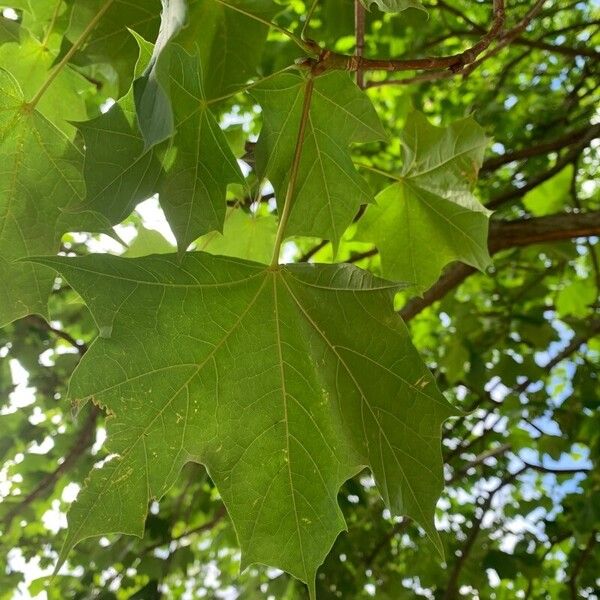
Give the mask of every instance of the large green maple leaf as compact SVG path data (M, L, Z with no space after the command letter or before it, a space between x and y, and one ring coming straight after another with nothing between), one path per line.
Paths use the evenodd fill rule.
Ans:
M415 111L409 114L402 138L403 150L403 168L395 183L383 190L376 198L377 205L369 207L359 223L356 240L374 243L380 251L383 275L391 279L411 282L419 292L424 291L437 279L443 267L451 261L460 260L479 269L485 269L491 262L487 247L487 240L490 211L481 204L472 192L488 141L482 129L471 117L457 121L446 128L432 126L423 114Z
M110 227L106 220L90 212L80 213L77 217L68 211L81 202L84 196L83 167L83 156L67 137L42 115L28 105L16 80L7 72L0 68L0 282L0 326L31 313L46 315L48 298L55 275L51 270L41 266L16 261L21 258L37 254L50 254L58 251L61 235L68 231L105 231Z
M58 270L85 299L103 336L93 344L74 373L70 386L70 398L83 402L91 398L109 412L107 449L113 456L101 469L95 469L69 513L69 527L61 561L75 543L88 537L117 532L142 536L149 500L163 496L188 460L203 463L217 486L230 515L243 551L242 565L258 562L284 569L314 588L315 573L345 523L335 496L343 482L369 466L386 503L394 514L407 514L419 522L439 549L440 543L432 518L443 481L440 437L441 423L456 411L444 399L410 341L406 327L393 310L393 295L397 287L351 265L294 265L275 267L198 252L186 254L181 263L175 254L131 259L102 255L74 258L50 257L35 261Z
M385 139L386 135L370 100L351 80L347 73L332 72L316 78L309 113L291 211L286 230L286 234L316 236L331 240L335 247L361 205L372 202L372 193L366 181L360 176L352 162L348 147L353 142L370 142ZM256 148L256 166L260 175L269 179L274 186L279 202L284 200L301 119L304 93L308 79L302 75L283 73L256 86L250 93L260 102L264 112L264 123Z

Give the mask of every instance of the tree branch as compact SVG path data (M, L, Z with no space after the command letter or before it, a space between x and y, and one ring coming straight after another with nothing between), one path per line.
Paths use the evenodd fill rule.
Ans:
M522 461L527 468L543 473L547 474L564 475L570 475L584 473L589 473L592 469L584 468L557 468L547 467L543 465L533 464L523 460Z
M355 27L356 49L356 56L362 58L364 54L365 38L365 9L361 1L362 0L355 0L354 6L355 10ZM362 89L364 88L364 74L361 68L356 70L356 82L358 87Z
M600 211L553 215L516 221L492 222L490 228L488 245L491 254L508 248L596 235L600 235ZM459 262L447 269L437 282L424 293L422 297L412 298L399 312L405 321L410 320L426 308L443 297L462 282L477 269Z
M481 53L485 51L500 34L505 20L505 13L504 0L493 0L493 16L492 23L488 31L472 46L463 52L447 56L389 60L370 59L357 55L347 55L335 52L324 48L317 59L306 59L300 62L300 66L310 67L316 75L329 70L344 70L353 72L362 71L383 71L394 72L420 70L433 70L448 69L453 73L462 71L466 66L473 63Z
M480 173L484 173L493 171L505 164L557 151L581 141L589 135L590 131L590 126L588 126L578 129L557 138L530 146L518 150L485 160L481 168ZM600 130L596 125L596 129Z
M5 529L8 529L14 517L21 513L33 502L44 494L49 489L53 487L60 477L72 467L83 453L90 446L94 439L97 421L100 411L98 407L92 406L79 434L78 435L73 445L65 456L63 461L55 470L50 473L20 502L7 512L3 520Z

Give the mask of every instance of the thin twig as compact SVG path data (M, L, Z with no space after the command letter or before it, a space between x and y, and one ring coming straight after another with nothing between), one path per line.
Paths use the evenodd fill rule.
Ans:
M365 40L365 9L362 3L362 0L355 0L354 4L355 16L355 24L356 56L362 58L364 54ZM356 71L356 82L359 88L364 89L364 73L359 67Z

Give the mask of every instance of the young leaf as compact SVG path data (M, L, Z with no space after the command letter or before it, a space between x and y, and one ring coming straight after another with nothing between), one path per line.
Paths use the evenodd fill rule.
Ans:
M487 237L490 212L473 195L471 191L483 159L484 151L488 141L481 127L470 117L456 122L446 128L434 127L420 112L413 112L408 117L402 141L404 153L403 168L398 181L385 189L377 197L377 206L370 206L359 223L356 240L375 243L381 253L382 269L385 277L411 282L418 292L423 292L436 280L444 266L453 260L460 260L480 269L486 268L491 262L487 247Z
M132 259L104 255L36 259L39 264L56 268L85 299L103 335L88 350L71 381L70 396L80 401L92 398L111 413L107 449L116 456L102 469L95 469L69 514L69 527L60 563L75 543L89 537L118 531L142 536L149 499L163 496L188 460L205 464L228 509L243 550L243 565L258 562L284 569L308 584L314 597L314 575L345 523L335 496L342 483L369 465L386 504L394 514L407 514L419 522L439 549L440 543L433 522L434 508L443 483L440 437L441 423L455 412L440 393L410 341L406 327L392 309L393 292L398 288L350 265L294 265L273 269L254 263L200 253L187 253L180 264L175 254Z
M187 13L187 0L162 0L161 25L150 62L141 78L137 79L134 84L134 94L139 128L145 141L145 147L149 148L172 136L175 130L173 111L169 89L169 75L170 53L168 49L169 43L174 39L185 24Z
M330 239L335 247L361 205L372 202L372 193L366 182L358 173L352 162L347 146L353 142L370 142L385 139L386 135L373 106L367 97L351 80L347 73L331 72L316 79L306 129L301 160L286 233L290 235L305 235ZM284 72L256 86L250 93L260 102L264 112L263 128L256 146L256 166L260 175L269 179L273 185L280 200L284 198L301 118L303 97L307 79L303 76Z
M58 250L61 234L72 229L98 231L109 227L107 222L89 213L78 214L76 227L70 214L63 210L81 202L84 191L82 172L83 157L80 152L61 131L57 129L39 113L27 105L17 82L9 73L0 69L0 282L0 326L31 313L47 314L47 301L54 278L53 272L43 266L14 261L20 258L38 254L52 254Z

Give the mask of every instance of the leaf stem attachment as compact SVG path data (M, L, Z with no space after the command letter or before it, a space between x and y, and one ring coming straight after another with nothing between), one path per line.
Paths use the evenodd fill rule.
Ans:
M312 97L314 86L314 78L312 73L310 73L307 80L304 92L302 112L290 175L285 197L284 204L277 231L274 249L271 263L271 267L278 266L280 250L284 237L286 225L289 218L301 160L307 122L308 122Z
M47 78L33 98L28 103L29 108L34 109L44 94L65 66L79 49L103 16L114 2L114 0L108 0L91 20L84 30L61 60L49 74Z

